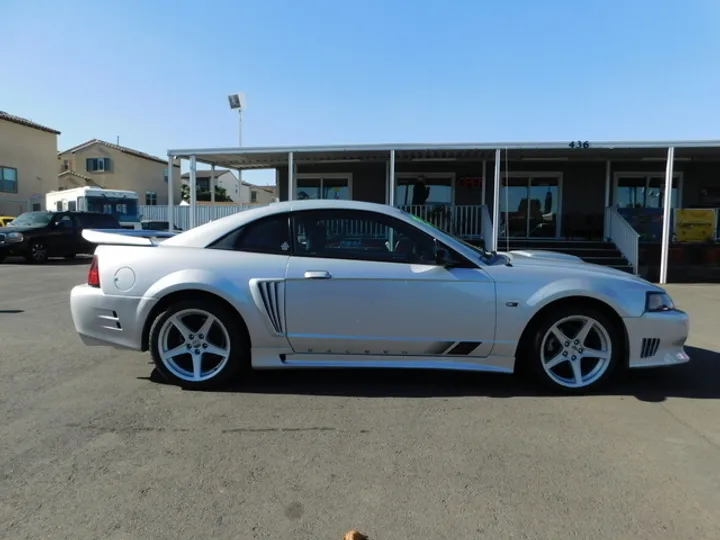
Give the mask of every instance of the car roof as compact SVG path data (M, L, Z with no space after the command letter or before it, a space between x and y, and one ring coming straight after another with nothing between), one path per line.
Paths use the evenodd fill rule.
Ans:
M287 201L271 203L265 206L245 210L217 220L212 221L179 234L162 242L163 246L205 247L213 241L251 221L277 214L307 210L334 209L347 210L363 210L398 216L403 215L402 211L389 205L359 201L337 200L302 200L298 201Z

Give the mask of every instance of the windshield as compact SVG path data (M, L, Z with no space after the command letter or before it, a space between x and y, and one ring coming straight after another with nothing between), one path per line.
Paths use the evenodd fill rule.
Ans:
M472 250L482 257L486 262L491 260L494 258L494 254L484 249L484 247L474 245L458 237L440 229L433 224L415 215L403 212L410 215L412 219L421 222L439 232L443 235L447 236L459 243Z
M14 227L41 227L46 226L51 222L53 214L43 211L38 211L34 212L26 212L15 218L9 226Z
M138 221L138 207L136 199L131 199L118 197L98 196L87 196L87 207L89 212L96 212L111 215L121 222L134 222Z

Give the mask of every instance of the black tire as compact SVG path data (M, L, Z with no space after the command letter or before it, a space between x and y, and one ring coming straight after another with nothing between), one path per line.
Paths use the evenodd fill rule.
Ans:
M49 257L48 252L47 246L43 242L39 240L32 240L29 247L29 252L25 256L26 261L30 263L37 264L42 264L46 263Z
M235 380L242 374L250 371L250 342L243 325L236 313L221 303L210 300L187 300L171 304L154 319L149 334L151 356L159 373L170 383L189 389L203 390L223 387ZM193 349L202 335L190 335L196 342L181 339L179 331L174 331L178 344L167 345L169 348L190 345L188 353L180 353L172 363L172 368L165 364L160 353L161 340L165 340L164 327L171 317L189 311L203 311L213 316L223 326L229 340L229 349L227 362L209 377L203 380L191 380L178 374L185 373L183 366L189 371L193 358L193 354L203 350L199 347ZM190 320L185 320L189 330L198 332L200 322L193 321L194 315L189 314ZM212 345L218 345L218 341L226 341L223 332L217 333L220 327L214 327L215 334L212 338ZM210 365L220 357L209 355ZM205 355L201 352L199 357L205 361ZM193 322L197 323L198 329L192 326ZM208 341L212 336L203 336Z
M559 307L545 316L534 325L524 352L528 370L535 380L554 391L570 394L586 394L602 386L611 378L622 355L623 343L622 336L615 324L602 312L594 308L576 305ZM594 322L586 343L576 344L574 339L577 335L570 332L580 321L569 321L563 325L570 340L562 343L553 336L545 340L546 336L555 324L566 319L575 317L590 319ZM583 347L601 349L604 341L609 342L610 352L609 359L600 367L601 361L591 357L581 360L581 353L585 351ZM574 378L573 361L575 357L582 374L581 381L587 377L587 382L582 382L576 386L571 386L558 380L567 380ZM543 345L545 348L546 358L563 358L556 368L551 369L552 377L543 366Z

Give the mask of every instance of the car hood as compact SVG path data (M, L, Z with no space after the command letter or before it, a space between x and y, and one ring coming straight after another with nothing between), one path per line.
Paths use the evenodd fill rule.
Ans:
M602 275L611 276L624 279L628 281L640 282L651 285L651 283L635 275L614 268L588 263L576 256L559 252L539 250L518 250L509 252L504 254L510 261L513 266L526 267L546 267L555 268L562 271L584 273L592 273L596 275Z
M23 233L31 231L38 229L43 227L17 227L9 226L7 227L0 227L0 234L5 234L13 232L18 232Z

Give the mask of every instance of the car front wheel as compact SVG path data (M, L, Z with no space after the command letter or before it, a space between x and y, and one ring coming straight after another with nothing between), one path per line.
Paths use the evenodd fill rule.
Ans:
M203 300L190 300L175 303L170 306L154 320L150 333L151 355L158 370L169 382L183 387L195 389L206 389L219 387L228 383L249 367L249 342L244 332L240 328L236 315L222 304Z
M608 380L617 364L621 351L621 338L618 331L605 314L598 310L586 307L562 307L543 319L536 327L532 337L529 360L535 374L539 380L554 389L569 393L585 393L600 386Z
M43 242L39 241L34 241L30 244L28 253L25 257L26 260L31 263L41 264L46 263L49 257L47 246Z

